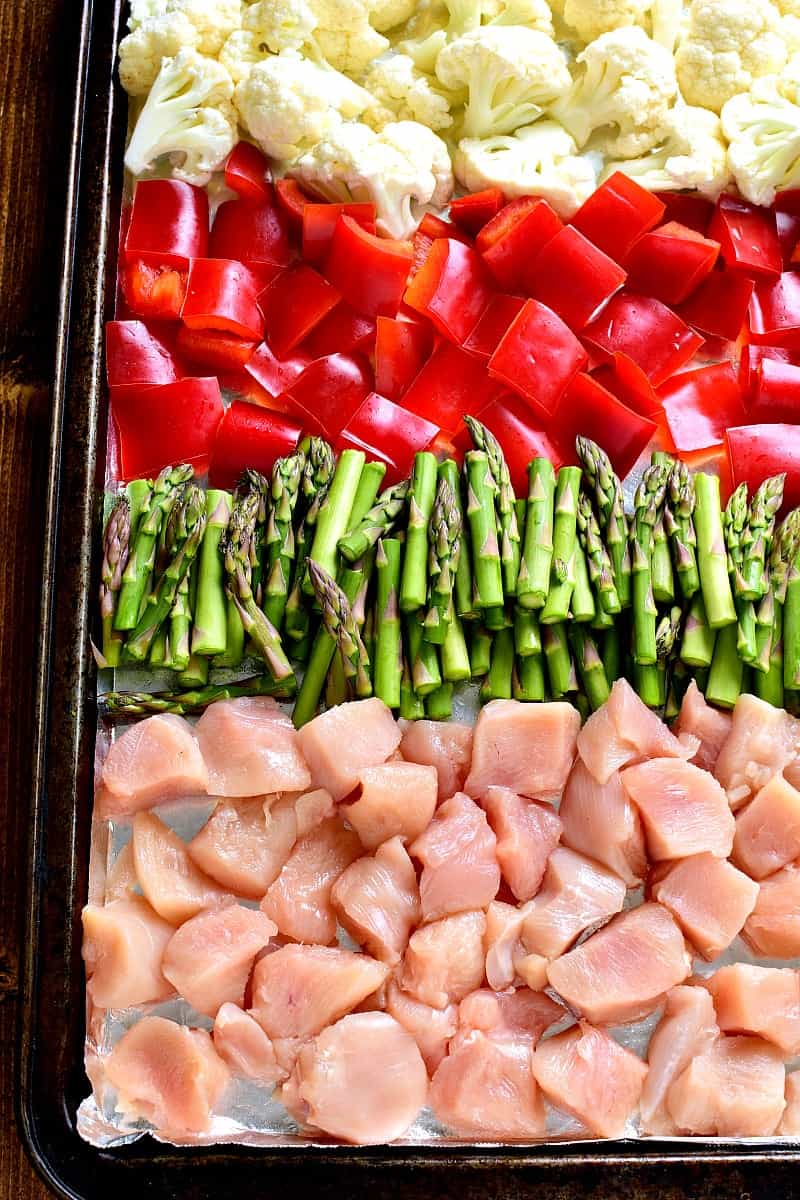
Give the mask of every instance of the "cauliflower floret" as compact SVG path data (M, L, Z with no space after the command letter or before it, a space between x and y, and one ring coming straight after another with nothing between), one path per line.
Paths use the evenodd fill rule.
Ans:
M525 26L553 36L552 12L547 0L444 0L449 18L448 31L452 37L478 29L483 25L506 25Z
M684 99L691 105L699 105L719 113L723 105L736 94L748 91L755 78L779 72L786 62L787 53L781 33L779 12L768 0L692 0L686 34L679 44L675 57L678 79Z
M227 38L241 23L241 0L132 0L128 27L133 30L148 20L161 19L177 13L184 15L197 33L196 48L202 53L212 57L216 56Z
M413 16L395 35L394 49L411 57L418 68L428 74L433 73L438 55L447 40L446 26L448 22L448 13L443 0L422 0Z
M247 76L235 87L234 100L244 126L269 156L291 162L322 138L344 118L358 117L371 103L370 94L337 71L288 51L255 64Z
M377 130L389 123L398 120L416 121L434 130L446 128L453 124L447 98L432 85L433 81L423 73L418 71L410 57L398 54L378 61L363 80L364 87L373 96L373 103L364 115L363 120Z
M596 188L595 172L588 160L578 154L574 140L566 130L553 120L542 120L517 131L514 136L498 136L486 139L462 139L454 156L454 168L457 179L469 192L498 185L508 198L531 194L545 197L564 220L570 218Z
M151 89L165 58L172 58L182 50L197 48L200 39L197 31L184 14L175 12L168 15L152 16L145 13L132 27L132 32L122 39L119 48L119 76L123 87L130 96L145 96Z
M664 48L651 40L640 27L633 26L611 31L594 40L576 59L582 68L570 90L551 106L551 110L572 135L580 148L584 147L595 130L610 126L618 128L618 135L608 146L609 153L623 157L634 157L651 147L657 139L657 134L678 94L673 58Z
M284 50L299 50L309 42L317 25L317 19L307 0L261 0L245 9L242 18L242 28L253 34L265 49L277 54Z
M439 54L436 64L436 75L445 87L455 93L467 89L467 100L461 132L466 137L484 137L511 132L541 115L545 106L569 88L571 80L563 53L552 39L538 31L516 26L489 26L465 34L445 46Z
M370 0L308 0L317 22L313 40L319 52L335 69L358 76L378 57L390 47L388 39L376 31L369 23Z
M370 5L369 18L370 24L379 32L384 33L388 30L393 30L413 17L418 7L417 0L376 0Z
M376 204L378 230L392 237L409 238L417 225L421 208L428 204L440 208L448 202L453 190L453 178L447 146L432 131L414 122L399 122L385 126L378 134L363 123L341 123L292 167L291 174L334 202L372 202Z
M661 130L659 141L649 152L638 158L608 162L603 173L603 180L618 170L625 173L649 190L658 191L694 190L714 200L730 183L731 177L719 117L708 109L678 104Z
M737 186L745 198L759 205L771 205L777 191L800 186L800 106L780 94L777 77L766 77L756 82L750 92L735 96L724 105L721 118L723 131L729 142L728 161Z
M125 165L136 176L150 169L159 157L171 155L174 177L202 186L222 164L237 140L235 115L230 102L234 85L226 70L216 60L203 56L192 50L183 50L173 58L165 59L137 121L125 155Z
M264 61L267 56L258 37L254 33L244 30L237 30L232 33L223 46L218 57L219 62L223 65L230 75L236 85L247 77L255 64Z
M564 22L576 32L579 39L587 43L593 41L604 33L618 28L640 24L651 5L651 0L565 0L563 11Z

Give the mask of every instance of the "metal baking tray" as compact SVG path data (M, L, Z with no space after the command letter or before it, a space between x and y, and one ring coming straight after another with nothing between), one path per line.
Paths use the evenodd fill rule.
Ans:
M127 100L114 78L115 50L125 14L122 0L77 0L64 11L76 49L68 81L75 90L64 201L65 222L56 340L37 692L32 747L34 762L23 935L17 1100L20 1129L32 1161L55 1195L77 1200L99 1197L173 1197L182 1200L219 1200L234 1195L257 1196L289 1184L320 1197L438 1197L518 1197L540 1188L560 1197L748 1197L792 1195L800 1189L800 1148L796 1145L703 1145L645 1140L550 1146L286 1147L262 1149L234 1146L175 1149L146 1138L115 1149L97 1150L82 1140L76 1130L76 1112L87 1088L83 1064L85 1000L78 917L87 893L93 763L97 722L95 670L89 648L92 604L98 582L100 517L107 415L102 370L103 324L113 310Z

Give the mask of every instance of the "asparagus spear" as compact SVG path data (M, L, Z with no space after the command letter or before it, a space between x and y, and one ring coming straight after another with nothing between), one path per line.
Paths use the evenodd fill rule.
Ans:
M293 720L298 729L314 717L337 646L335 640L321 621L312 645L309 658L297 696L293 712ZM355 563L353 567L342 571L340 585L349 605L354 605L363 581L360 565Z
M569 648L565 624L561 623L542 627L542 641L544 654L547 666L551 693L557 700L571 690L576 683L573 665Z
M612 564L614 581L622 609L629 607L631 600L631 566L628 539L628 529L621 484L607 455L594 441L579 436L576 440L576 450L588 482L593 491L601 527Z
M269 675L255 677L242 683L213 685L191 691L169 691L154 693L128 692L108 692L98 700L101 712L114 716L135 716L162 713L173 713L177 715L185 715L200 711L219 700L250 696L267 695L288 699L288 694L281 689Z
M570 604L570 609L574 622L590 622L595 618L596 612L595 600L590 578L587 559L581 544L576 542L574 553L574 570L575 582Z
M721 628L717 634L714 652L705 691L706 699L711 703L723 708L733 708L742 690L744 665L737 652L737 632L735 624L731 623Z
M400 608L403 613L412 613L424 606L427 596L428 527L435 499L437 475L437 460L431 452L418 452L415 457L409 496L409 508L407 532L400 593Z
M149 509L152 499L154 483L151 479L144 478L131 480L126 486L125 494L130 506L131 545L137 535L141 518Z
M120 495L116 500L106 523L103 539L103 559L101 567L100 612L102 623L102 666L115 667L119 665L125 635L114 629L114 617L116 605L129 555L131 531L131 505L126 495Z
M308 569L316 598L322 613L322 622L327 632L337 645L342 661L348 689L354 696L362 698L372 695L372 686L368 671L369 664L366 650L347 595L331 576L311 558L308 562Z
M414 689L420 697L425 697L437 688L442 681L436 646L424 640L424 633L421 615L417 613L408 614L406 621L406 637L408 649L408 659Z
M524 658L534 654L540 654L542 649L540 629L536 615L533 611L517 607L514 614L514 638L517 657Z
M346 449L340 455L331 484L318 513L310 555L318 565L332 577L336 575L339 541L348 530L352 511L366 457L362 451ZM313 586L307 574L302 586L307 595L313 594Z
M521 701L538 702L544 701L546 696L543 655L535 654L522 659L517 660L512 681L512 689L514 698Z
M295 557L294 514L300 491L306 456L300 451L291 455L277 459L273 466L270 482L270 508L265 538L265 579L263 591L263 612L279 632L283 624Z
M460 552L462 519L461 510L448 479L440 476L429 526L429 605L424 621L424 637L430 642L440 645L444 642L452 608L453 591Z
M461 682L471 679L471 668L469 655L461 621L451 604L451 612L450 619L447 624L445 639L441 647L441 669L443 680L450 682Z
M743 596L744 586L743 566L745 542L750 539L747 530L748 509L746 484L741 484L732 494L723 513L723 523L728 559L728 571L733 583L734 603L737 615L737 652L744 662L753 663L757 656L755 611L752 601Z
M680 650L681 660L688 665L701 668L710 667L713 655L716 634L708 624L702 592L698 591L692 598L686 619Z
M425 715L425 702L417 693L414 688L408 663L404 662L401 684L401 694L399 715L402 719L413 720L423 719Z
M178 674L177 679L178 684L183 688L198 689L205 688L208 684L210 672L210 660L203 656L192 654L187 667Z
M332 448L327 441L318 437L312 437L301 443L306 456L301 485L301 496L305 509L295 540L294 576L284 615L285 632L290 639L299 642L307 638L309 629L309 611L304 599L303 587L305 576L305 564L313 539L320 510L330 488L336 464Z
M764 595L767 587L766 563L771 549L777 514L783 502L785 473L766 478L753 495L747 513L747 523L741 539L742 560L740 574L737 578L737 593L744 599L753 601Z
M769 657L767 672L756 672L754 676L754 691L758 697L779 708L784 707L783 636L783 606L777 602L774 607L774 624L769 633Z
M237 489L237 495L252 493L258 500L255 523L252 540L252 567L251 586L257 607L262 608L264 599L263 592L266 548L265 543L267 526L270 510L270 481L265 475L251 467L245 471Z
M694 513L696 501L693 477L686 464L679 460L674 460L668 486L668 500L664 514L664 526L671 543L676 572L683 596L688 599L694 596L700 587L696 550L697 541L694 520Z
M399 708L402 670L402 637L398 597L401 573L402 547L400 541L394 538L380 538L377 543L376 564L377 584L376 623L377 642L374 669L374 693L391 708Z
M153 484L149 507L142 511L137 531L122 578L114 620L114 630L133 630L137 624L142 603L153 569L158 538L164 521L176 500L179 490L193 476L193 468L189 465L165 467Z
M646 469L635 495L631 561L633 612L633 653L635 662L640 665L655 664L657 660L656 635L657 610L653 590L652 567L655 527L662 511L670 469L664 463L654 463Z
M484 451L473 450L465 453L464 466L467 482L467 515L470 528L475 598L477 606L484 609L502 607L504 596L494 496L494 484L487 456Z
M570 627L568 636L574 655L579 678L593 711L599 708L608 699L610 689L603 662L596 643L590 632L583 624L573 623Z
M476 449L485 451L494 483L504 592L509 597L516 595L518 573L520 564L520 536L513 488L505 456L498 440L479 420L465 415L464 420L467 425Z
M206 529L198 558L197 575L197 589L191 650L195 653L211 656L224 653L227 643L227 614L224 584L225 575L220 550L220 544L226 532L230 518L232 498L228 492L209 488L206 494Z
M513 694L514 649L513 632L509 627L497 632L493 640L489 670L481 689L481 698L484 702L493 699L511 699Z
M353 563L374 547L380 538L390 536L404 510L410 481L405 480L386 489L358 523L339 543L339 552L347 562Z
M476 679L481 678L486 675L489 669L491 658L492 637L483 626L476 625L471 628L470 653L470 660L471 678Z
M577 467L561 467L557 477L554 508L553 539L553 556L551 570L551 586L539 620L545 625L563 621L568 615L575 583L575 553L577 545L577 515L581 470Z
M429 720L444 721L449 720L452 716L452 707L453 687L452 683L443 682L437 689L426 697L425 704L425 715Z
M695 523L697 542L698 569L708 625L714 631L736 621L736 613L729 579L725 538L723 530L719 478L702 472L695 475L694 481L696 494Z
M190 599L191 589L191 577L195 572L198 560L195 560L190 569L184 576L179 585L170 615L169 630L169 665L174 670L182 671L188 666L191 654L192 616L192 608Z
M576 521L579 540L586 556L590 579L597 597L597 609L610 614L619 613L621 606L614 580L613 567L610 556L603 540L598 522L588 495L584 491L579 495Z
M615 624L602 634L602 658L607 680L611 686L623 673L623 665L622 644L618 628Z
M479 614L474 602L474 594L468 524L465 518L461 496L461 482L458 466L454 460L447 459L438 466L438 476L450 485L461 519L460 547L456 569L453 593L455 612L461 620L475 620Z

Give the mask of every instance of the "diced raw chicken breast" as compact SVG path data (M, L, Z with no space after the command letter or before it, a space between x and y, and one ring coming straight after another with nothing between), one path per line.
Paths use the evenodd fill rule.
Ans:
M199 869L189 856L186 844L153 813L139 811L134 818L132 844L137 877L143 893L154 909L171 924L178 925L203 909L215 905L229 894Z
M555 800L562 792L575 756L577 735L580 728L580 715L572 705L564 702L529 704L513 700L493 700L483 707L475 723L471 767L463 789L471 796L481 799L490 787L506 787L520 795L543 800Z
M166 948L162 965L164 974L196 1011L213 1018L223 1003L230 1002L243 1006L245 990L256 957L277 931L275 925L260 912L234 903L202 912L184 923L174 934Z
M386 1010L410 1033L417 1043L429 1074L433 1074L447 1052L448 1041L456 1034L458 1020L458 1008L454 1005L449 1005L441 1010L422 1003L400 989L392 980L388 985Z
M557 847L549 858L542 889L529 905L522 928L522 942L527 951L552 959L563 953L583 931L621 911L625 900L626 888L622 879L598 863L565 847Z
M515 990L499 992L481 988L473 992L460 1002L458 1013L459 1037L473 1030L479 1030L495 1039L514 1038L523 1038L534 1045L547 1029L566 1015L564 1008L544 992L536 992L523 987Z
M800 974L793 969L764 967L742 963L737 963L721 968L703 982L713 997L719 1026L723 1031L757 1035L778 1046L786 1055L791 1056L800 1052Z
M638 1057L620 1045L604 1031L582 1023L539 1043L533 1055L533 1073L541 1089L554 1105L573 1116L594 1133L602 1137L618 1137L624 1134L628 1120L637 1108L648 1069Z
M242 697L218 701L206 709L196 726L196 737L209 773L209 792L220 796L237 797L261 796L275 792L299 792L309 787L312 777L299 749L298 736L290 717L270 697Z
M692 759L700 742L695 738L689 737L679 740L659 718L643 702L626 680L620 679L613 684L608 701L586 721L579 733L577 743L579 755L594 778L601 784L606 784L617 769L650 757Z
M437 800L437 775L434 767L400 762L390 762L385 764L367 768L359 772L358 789L355 800L342 808L343 815L356 831L365 848L370 851L396 835L409 842L425 830L433 817Z
M651 1037L648 1049L649 1072L642 1093L640 1110L642 1131L646 1133L672 1136L678 1131L666 1108L666 1095L672 1083L685 1069L696 1055L702 1054L719 1036L714 1007L709 993L703 987L679 986L672 989L668 994L663 1015Z
M758 896L755 906L742 931L742 935L756 955L769 958L788 959L800 956L800 866L791 864L760 882Z
M424 1062L414 1039L394 1018L383 1012L347 1015L301 1050L297 1062L293 1089L298 1107L305 1113L305 1123L343 1140L356 1144L378 1144L392 1141L403 1135L427 1101L428 1077Z
M144 719L126 729L111 745L102 768L100 793L98 797L99 810L102 816L115 816L130 813L172 800L205 794L208 789L208 772L191 726L184 718L171 714L158 714Z
M685 935L702 957L711 961L730 945L741 930L757 899L759 886L725 860L706 853L679 860L659 874L651 889L652 898L666 907L677 920Z
M525 1139L543 1137L545 1129L544 1105L532 1071L531 1043L525 1038L508 1038L498 1041L475 1029L457 1040L436 1070L431 1083L429 1103L437 1119L453 1134L484 1141Z
M178 1134L201 1133L209 1127L211 1115L229 1081L229 1072L214 1048L211 1036L204 1030L189 1028L157 1016L149 1016L141 1019L123 1035L110 1054L106 1066L106 1078L118 1092L117 1110L145 1119L161 1131Z
M311 1037L354 1008L384 983L389 973L388 967L364 955L332 947L288 945L258 960L253 973L251 1012L270 1038L278 1039Z
M500 885L500 872L496 855L496 838L489 825L485 813L465 793L458 793L439 807L427 830L411 844L410 853L424 865L419 885L423 919L427 922L458 912L485 908L496 895Z
M670 988L686 979L691 969L691 958L687 953L682 933L671 914L657 903L647 903L619 914L608 924L577 947L550 964L548 971L548 982L572 1008L595 1024L615 1024L639 1019L656 1009Z
M310 769L314 785L328 790L338 803L357 786L359 774L364 768L381 764L389 758L401 743L401 732L389 709L379 698L373 698L341 704L326 711L302 727L298 733L300 748Z
M800 793L781 776L777 774L762 788L748 806L737 815L732 858L748 875L757 880L766 878L800 856Z
M737 809L795 759L800 751L800 723L787 712L746 693L738 698L733 714L731 732L721 748L716 765L716 776L726 791L732 808Z
M403 727L400 749L405 760L417 764L435 766L438 778L438 799L443 800L462 790L471 760L473 733L472 726L449 721L445 722L425 720L407 721Z
M233 1074L251 1079L265 1087L272 1087L286 1077L286 1073L278 1063L272 1043L255 1019L233 1003L224 1003L218 1010L214 1023L213 1040L216 1050Z
M138 883L136 875L132 844L129 840L120 851L106 875L105 888L105 898L106 904L116 900L129 899L133 893Z
M276 924L281 934L296 941L326 945L333 941L336 933L336 916L331 900L332 887L345 869L362 854L362 847L356 834L346 828L337 816L326 821L297 842L289 858L261 902L262 909Z
M525 986L534 991L540 991L548 986L547 971L548 961L544 956L532 953L516 958L514 963L516 974Z
M725 858L730 854L735 830L735 823L722 788L711 774L681 759L669 758L654 758L647 762L625 769L621 774L622 785L629 798L636 804L644 825L648 854L654 860L676 859L706 852Z
M584 763L578 758L571 772L559 811L562 827L562 840L565 845L591 857L621 877L628 887L637 887L646 873L646 860L644 835L638 811L624 793L618 772L613 773L605 784L599 784Z
M522 927L530 904L518 907L499 901L492 901L486 911L486 929L484 941L486 956L486 977L491 988L499 991L513 984L517 973L516 962L524 958L527 953L521 942Z
M558 814L548 805L524 798L505 788L490 787L481 801L497 839L496 856L504 878L517 900L524 901L533 897L540 887L549 854L559 842L562 825Z
M796 1137L800 1135L800 1070L796 1070L786 1075L785 1090L785 1098L786 1106L778 1130L779 1135Z
M486 926L486 915L480 911L462 913L448 917L417 930L411 937L404 959L399 979L400 986L418 1000L435 1008L444 1009L450 1004L458 1002L481 985L484 975L484 955L483 942Z
M784 1108L785 1075L781 1053L776 1047L756 1037L722 1037L693 1059L671 1086L667 1094L667 1110L678 1131L682 1133L731 1137L755 1137L772 1135L778 1127Z
M406 947L412 929L421 919L419 892L415 869L400 837L395 837L378 848L373 857L364 857L351 864L336 881L331 892L331 901L343 927L376 958L393 966L399 962Z
M163 952L174 932L174 927L162 919L143 898L133 895L126 899L117 900L103 906L88 904L82 912L83 934L82 953L86 968L88 993L93 1003L101 1008L122 1008L161 1000L172 994L174 989L162 972L161 963Z
M715 708L708 704L693 679L684 695L678 717L673 727L673 731L678 738L683 734L692 735L700 739L700 745L692 761L700 768L714 772L721 748L731 732L732 724L732 714Z
M297 826L294 801L288 798L267 806L261 797L254 799L220 800L205 825L187 845L188 853L195 864L210 877L236 894L249 899L260 899L277 876L290 854L295 842Z
M335 811L335 804L331 795L327 790L320 788L302 794L297 797L294 805L297 827L297 839L301 838L316 828L324 821L333 816Z

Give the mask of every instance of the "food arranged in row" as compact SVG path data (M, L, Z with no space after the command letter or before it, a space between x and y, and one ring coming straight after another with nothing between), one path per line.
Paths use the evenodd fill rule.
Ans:
M269 697L222 700L208 707L194 727L176 714L151 715L118 735L102 764L94 815L132 833L83 917L91 1031L100 1028L105 1010L138 1010L113 1047L95 1048L94 1087L104 1106L182 1142L213 1131L216 1114L227 1114L230 1081L244 1077L258 1085L264 1107L273 1090L302 1129L360 1144L402 1138L426 1105L450 1135L481 1140L531 1140L553 1135L616 1137L629 1133L761 1137L800 1134L797 1076L784 1067L800 1050L800 972L752 961L756 956L790 960L800 953L797 929L800 797L800 721L752 696L741 696L731 714L711 709L691 686L672 731L620 680L586 723L564 702L533 706L497 699L482 710L474 727L429 721L399 724L378 698L340 704L298 729ZM169 827L170 812L208 795L217 798L205 824L186 842ZM634 1024L661 1009L645 1058L629 1047ZM192 1025L182 1026L153 1009L177 994L192 1007ZM730 951L741 936L751 961L730 963Z

